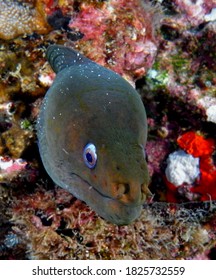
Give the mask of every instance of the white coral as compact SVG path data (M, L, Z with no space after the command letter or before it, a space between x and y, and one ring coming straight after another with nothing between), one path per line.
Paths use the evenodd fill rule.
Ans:
M195 158L191 155L186 153L182 150L180 150L170 154L167 160L167 167L165 171L166 176L169 182L173 184L177 187L185 183L191 184L196 180L200 173L199 166L199 158Z
M208 121L216 123L216 105L213 105L211 106L206 110L207 120Z
M214 97L206 96L204 97L200 99L199 98L198 104L202 106L206 111L207 121L213 122L216 123L216 98Z
M215 21L216 19L216 8L213 8L209 14L205 15L204 19L206 20L204 21Z
M0 156L0 171L3 170L5 170L13 165L13 160L12 159L8 160L5 160L4 157Z

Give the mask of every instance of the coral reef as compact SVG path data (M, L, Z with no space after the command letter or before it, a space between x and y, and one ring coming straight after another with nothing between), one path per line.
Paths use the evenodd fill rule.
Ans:
M22 226L22 234L17 236L29 245L28 258L39 259L174 259L190 258L195 255L203 252L203 246L207 250L216 244L215 235L215 218L211 217L215 210L215 206L196 206L197 210L178 207L167 204L162 204L146 205L142 212L141 216L136 222L131 225L119 227L111 224L100 218L86 205L63 190L58 188L50 191L45 191L44 188L39 188L31 195L23 195L16 203L14 207L12 221Z
M156 60L152 68L147 74L146 81L151 90L156 91L161 90L166 91L168 95L180 100L188 106L196 106L196 111L201 110L208 121L215 122L215 107L216 103L215 92L215 65L213 62L215 58L215 40L213 39L215 35L215 18L210 16L206 22L204 15L209 15L215 11L215 1L202 1L196 1L192 4L193 1L175 1L177 5L173 5L171 12L175 15L164 18L161 29L164 40L162 46L159 50ZM183 9L186 13L180 13Z
M154 14L154 10L141 5L141 1L137 0L133 1L118 1L112 0L110 1L104 1L100 7L96 7L91 1L81 1L79 7L79 13L69 22L69 27L77 32L80 32L84 35L77 45L88 57L122 75L130 80L134 78L142 77L151 66L154 60L157 50L158 40L156 40L154 33L154 26L152 23L152 18Z
M215 20L215 12L216 4L214 0L199 0L195 1L187 0L179 1L181 0L174 0L180 12L181 11L182 12L186 19L189 23L195 26L200 24L204 21L202 20L209 22L207 21Z
M67 0L55 1L51 0L17 1L2 0L0 6L0 130L0 259L216 259L216 219L215 206L216 194L215 190L216 178L215 153L216 120L215 33L215 1L202 0L196 1L149 1L158 4L151 7L148 1L135 1L115 0L105 1L89 0L81 1ZM45 51L48 45L54 43L62 44L77 49L93 60L119 73L135 85L142 98L147 110L149 133L146 152L151 180L150 188L153 195L151 202L145 204L140 218L129 226L115 226L98 217L89 207L52 183L43 169L38 152L35 125L42 99L55 76L45 59ZM177 186L166 179L167 158L181 148L188 157L199 158L199 175ZM22 17L17 16L22 11Z

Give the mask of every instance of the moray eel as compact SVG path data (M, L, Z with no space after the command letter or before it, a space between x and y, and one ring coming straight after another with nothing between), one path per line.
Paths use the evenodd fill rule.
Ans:
M79 199L85 202L99 215L112 223L119 225L129 224L139 217L144 202L150 194L148 187L149 179L144 149L147 136L147 124L144 106L139 95L127 81L117 74L95 63L72 49L57 45L52 45L48 47L46 56L52 68L56 73L56 78L45 96L38 119L37 128L40 155L45 169L54 182L71 193Z

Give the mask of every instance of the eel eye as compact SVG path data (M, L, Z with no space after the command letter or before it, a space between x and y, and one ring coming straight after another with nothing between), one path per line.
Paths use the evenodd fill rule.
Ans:
M86 145L84 149L83 156L84 161L87 167L91 169L95 167L97 160L96 148L94 144L90 143Z

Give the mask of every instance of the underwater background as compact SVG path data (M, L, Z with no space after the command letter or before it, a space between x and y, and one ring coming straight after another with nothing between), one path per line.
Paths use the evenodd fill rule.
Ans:
M138 0L87 0L83 1L77 0L0 0L0 259L216 259L216 155L215 151L216 117L216 0L211 0L157 0L152 1ZM87 205L53 183L43 168L38 149L36 133L36 122L44 96L55 78L55 74L45 58L46 49L51 44L60 44L77 50L92 60L116 72L122 76L136 88L142 99L146 109L148 125L148 138L146 146L146 155L151 181L149 187L153 196L143 205L141 216L132 224L125 226L114 225L101 218Z

